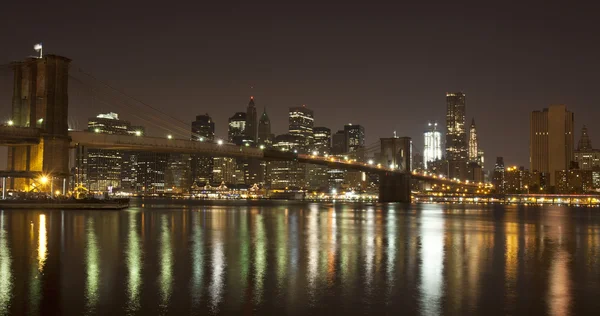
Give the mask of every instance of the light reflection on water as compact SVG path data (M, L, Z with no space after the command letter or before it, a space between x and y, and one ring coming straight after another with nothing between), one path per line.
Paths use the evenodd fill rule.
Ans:
M11 267L11 250L8 240L8 233L6 229L5 216L5 211L1 210L0 213L0 316L8 315L10 311L10 302L12 297L13 279Z
M594 314L600 307L600 300L595 299L600 288L600 212L583 209L495 207L476 209L442 205L396 205L386 209L378 205L338 204L290 204L270 206L244 206L236 205L191 207L187 209L167 208L136 208L122 212L65 212L59 217L56 212L0 211L0 314L85 314L309 314L313 315L346 314L389 314L398 313L428 315L452 314L463 315L479 314L544 315ZM56 292L69 298L56 300Z

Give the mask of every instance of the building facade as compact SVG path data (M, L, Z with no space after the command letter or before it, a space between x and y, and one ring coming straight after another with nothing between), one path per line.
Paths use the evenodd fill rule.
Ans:
M257 117L257 112L253 96L251 96L247 107L246 116L246 121L245 132L247 139L255 144L258 138Z
M574 160L577 164L579 169L586 170L595 170L600 169L600 150L596 149L593 149L591 140L588 134L588 131L585 125L582 129L581 136L577 148L574 152Z
M193 154L195 155L191 155L191 184L205 185L212 182L213 174L213 158L205 155ZM195 116L196 120L191 123L191 130L192 132L191 139L198 141L214 141L215 135L215 123L209 114Z
M565 105L553 105L540 111L533 111L530 116L530 170L548 174L550 185L555 185L555 179L556 171L569 169L570 163L573 159L574 139L573 131L574 121L574 117L573 113L567 110Z
M425 169L428 169L432 162L442 159L442 154L441 133L437 129L437 123L428 123L428 130L425 131L424 136L423 164Z
M242 143L244 138L246 137L245 133L245 129L247 121L247 114L244 112L238 112L228 119L228 141L232 143Z
M313 130L314 124L314 112L303 105L304 106L298 107L293 107L289 109L289 134L299 137L300 141L298 148L295 148L300 152L305 153L309 151L314 141L314 134Z
M314 141L313 150L316 151L320 155L327 154L331 153L331 130L326 127L314 127Z
M466 130L466 97L464 93L460 92L446 93L446 103L447 107L446 118L446 156L449 166L449 178L465 179L466 175L468 156L468 148Z
M346 137L345 146L346 144L345 153L354 153L360 151L360 149L364 148L365 144L365 131L363 126L354 124L348 124L344 126L345 139Z

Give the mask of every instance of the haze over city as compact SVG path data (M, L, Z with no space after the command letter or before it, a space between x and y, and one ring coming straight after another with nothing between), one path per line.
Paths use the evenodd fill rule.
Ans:
M208 113L215 119L217 135L226 135L227 117L245 108L249 96L254 94L259 112L266 106L276 134L286 132L288 107L305 104L315 111L315 124L336 130L349 122L365 126L366 143L371 143L396 131L399 135L412 137L416 152L422 149L422 135L428 121L445 122L445 92L462 90L466 95L467 123L475 116L481 147L485 150L486 169L491 170L496 156L503 156L507 164L528 166L528 120L530 112L555 104L565 104L575 115L576 140L582 125L589 125L591 140L600 139L600 131L593 127L594 118L600 115L600 97L595 93L600 65L597 60L600 50L593 35L600 31L591 8L569 8L553 4L533 5L504 3L496 6L452 3L432 4L297 4L242 2L235 4L184 4L171 8L145 3L93 4L71 3L62 7L44 6L42 10L33 3L6 3L0 15L0 37L4 43L0 58L6 63L32 55L31 44L43 41L46 52L67 56L79 67L144 101L185 121L192 121L195 115ZM70 117L84 129L88 118L100 113L115 110L71 89ZM9 116L12 76L5 72L0 78L0 118ZM25 16L36 24L20 24ZM141 124L123 112L122 118ZM149 127L149 133L162 133ZM0 162L6 163L2 152Z

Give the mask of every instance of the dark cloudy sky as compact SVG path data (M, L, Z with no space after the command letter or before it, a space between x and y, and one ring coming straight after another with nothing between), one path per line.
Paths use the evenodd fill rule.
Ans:
M315 111L316 123L336 130L350 122L365 125L368 144L393 133L414 137L415 149L422 150L422 133L428 121L444 122L446 91L464 91L467 95L468 122L475 116L489 169L497 156L504 156L507 163L528 166L528 112L556 103L564 103L575 113L577 141L581 125L588 124L593 142L600 144L600 128L595 123L600 116L599 74L600 70L600 28L598 5L569 2L515 2L397 1L382 4L375 1L342 1L328 4L324 2L198 1L182 4L177 1L112 2L64 1L4 1L0 13L0 65L32 54L33 43L43 41L45 52L63 55L73 59L73 65L186 122L198 114L209 113L217 123L217 135L226 135L226 119L237 111L244 111L249 95L254 95L258 108L267 107L276 134L287 132L287 107L305 104ZM72 84L71 120L85 127L87 117L101 111L124 111L85 97L82 88ZM8 118L11 96L10 74L0 74L0 118ZM122 113L121 117L142 124L136 117Z

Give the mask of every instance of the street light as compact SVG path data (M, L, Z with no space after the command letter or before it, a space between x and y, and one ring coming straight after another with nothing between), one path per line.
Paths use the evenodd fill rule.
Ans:
M172 139L173 137L173 136L169 134L170 135L167 135L168 140L169 139Z
M368 159L368 164L371 165L375 164L374 163L374 162L371 158L369 161Z
M46 184L48 182L48 178L47 176L43 176L39 179L41 184Z
M99 128L95 128L94 131L95 133L99 133L100 131L100 129Z
M223 145L223 140L218 140L217 143L219 145Z
M318 155L318 152L317 151L313 151L312 154L314 156Z
M13 120L8 120L7 125L9 126L13 126L14 124Z
M138 130L139 131L135 131L135 135L137 136L141 136L142 134L142 132Z
M262 151L263 149L264 151L265 147L264 145L260 145L259 147Z

